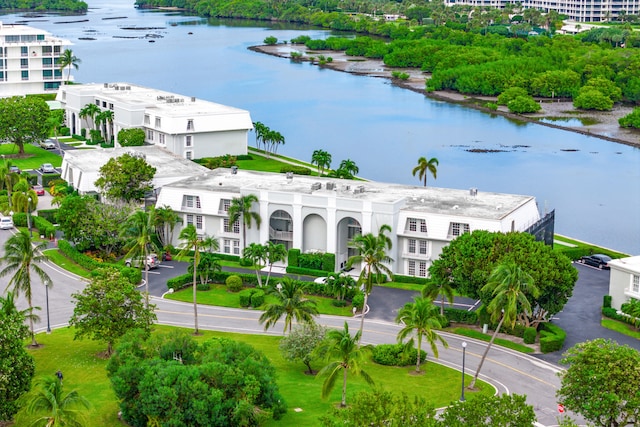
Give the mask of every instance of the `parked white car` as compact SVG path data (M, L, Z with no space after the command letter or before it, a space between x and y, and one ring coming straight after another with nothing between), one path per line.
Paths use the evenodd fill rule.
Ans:
M7 229L12 229L14 228L14 224L12 218L10 217L6 217L2 216L4 217L0 217L0 229L6 230Z
M148 269L153 269L160 265L161 262L159 258L156 253L152 253L147 256L147 260L145 264L148 266ZM129 258L125 260L125 265L128 267L140 267L140 258Z

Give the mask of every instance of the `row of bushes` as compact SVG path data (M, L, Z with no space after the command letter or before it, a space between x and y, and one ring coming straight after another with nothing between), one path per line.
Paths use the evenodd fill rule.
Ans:
M52 239L55 237L56 229L54 225L46 219L40 216L33 216L33 225L37 228L39 236L43 236L46 238Z
M379 364L387 366L401 366L416 365L418 351L414 346L408 347L402 344L382 344L374 347L372 357L373 355L373 361ZM425 361L427 355L425 351L421 350L421 355L420 360Z
M298 175L311 175L311 170L308 168L300 166L288 165L283 165L280 170L280 173L286 173L291 172Z
M637 327L636 323L636 319L637 318L622 314L618 314L618 311L612 307L612 296L608 295L604 295L603 300L602 314L606 317L626 323L631 325Z
M288 267L298 267L309 270L317 270L321 271L321 274L315 274L321 276L326 274L326 272L334 272L335 268L335 254L322 252L302 254L300 249L293 248L288 251L287 260Z
M403 283L416 284L425 285L428 281L429 280L423 277L409 276L394 274L393 277L393 281Z
M82 267L90 271L102 268L113 268L119 270L122 276L126 278L130 283L137 286L142 281L142 273L139 269L116 264L103 263L93 259L76 250L67 240L60 240L58 243L58 249L67 257Z
M57 224L56 214L57 216L58 209L39 209L38 212L38 216L45 219L51 223L55 224L56 222Z
M256 308L262 306L265 300L265 294L263 290L253 288L252 288L241 291L239 294L240 305L243 307L252 307Z
M448 307L444 307L444 314L448 321L451 322L474 325L478 323L478 316L476 312Z
M556 351L560 350L563 346L566 338L566 332L560 327L550 323L542 323L540 326L540 349L543 353L547 353Z

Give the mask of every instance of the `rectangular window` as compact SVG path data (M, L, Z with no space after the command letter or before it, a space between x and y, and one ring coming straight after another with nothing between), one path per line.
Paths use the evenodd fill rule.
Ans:
M189 208L201 208L201 205L199 196L187 195L185 195L184 198L183 206Z
M43 68L52 68L53 64L52 58L43 58L42 60Z
M22 71L21 74L22 80L29 80L29 71Z
M408 252L411 253L415 253L416 251L416 240L414 239L409 239L408 242Z
M165 144L165 134L161 133L159 133L159 143L161 144Z
M100 100L97 100L96 98L95 103L97 106L100 106Z
M240 230L240 224L239 220L235 221L233 225L230 230L229 218L224 218L223 223L224 227L224 231L229 232L231 232L235 234L239 234Z
M23 57L28 56L28 47L26 46L21 46L21 56Z
M239 255L240 253L240 241L238 240L234 240L233 243L233 254L235 255Z
M24 69L28 68L28 61L30 61L26 58L24 58L20 60L21 68Z
M193 156L193 152L191 151L186 151L185 154L185 158L188 160L192 160Z
M54 72L54 78L56 78L57 79L62 77L62 71L58 69L55 69Z
M417 231L417 219L413 218L409 218L408 220L409 224L409 231Z
M157 128L161 127L161 119L160 117L156 117L155 120L155 127Z
M192 137L191 135L187 135L186 137L185 135L185 146L188 147L192 147Z
M426 255L427 253L427 242L426 240L423 240L419 241L419 253L422 255Z
M106 101L102 101L102 106L103 108L107 108L107 103Z
M420 232L425 233L427 233L427 228L426 221L424 220L420 220Z
M147 133L147 138L149 141L153 141L154 139L154 131L152 130L148 130Z
M36 39L37 37L37 41L44 41L45 39L45 35L43 34L37 34Z
M114 105L113 103L109 103L109 110L114 110Z
M194 130L193 123L193 119L188 119L187 124L187 131L191 131Z
M42 46L42 52L43 56L52 56L52 47L50 46Z
M196 218L196 229L198 230L202 230L203 228L203 216L201 215L197 215Z
M54 54L57 56L59 56L61 52L61 46L54 46Z
M415 276L416 269L415 263L416 265L415 261L411 260L408 263L408 274L411 276Z
M470 229L469 224L463 223L451 223L451 231L450 235L455 236L459 236L462 234L471 232L470 231Z
M2 71L0 71L0 81L5 81L5 73Z
M632 282L632 291L635 293L640 293L640 276L638 275L633 275Z
M427 263L425 262L420 262L419 265L419 270L418 275L421 277L426 277L427 270L427 266L426 268Z
M193 225L194 223L194 215L190 214L187 214L186 219L187 226L189 225Z
M224 239L223 244L223 252L228 254L231 253L231 240L229 239Z
M144 119L144 124L146 125L150 125L150 116L147 114L145 114Z
M43 79L46 80L51 80L53 77L53 70L43 70Z

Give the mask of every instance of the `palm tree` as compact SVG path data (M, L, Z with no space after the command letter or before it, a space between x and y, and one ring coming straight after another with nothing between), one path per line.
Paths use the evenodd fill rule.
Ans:
M256 195L252 194L239 197L232 199L228 210L229 222L229 228L232 228L234 223L239 220L242 222L243 230L243 249L246 248L246 229L251 227L252 223L255 221L257 227L259 230L261 223L261 217L259 213L251 211L253 203L257 203L258 199Z
M11 161L7 161L3 155L3 161L0 165L0 189L6 188L7 192L8 200L8 211L12 209L11 199L13 188L20 178L18 174L10 170L11 165Z
M23 405L23 409L16 415L19 425L42 426L57 426L80 427L86 425L86 422L83 411L91 408L90 403L75 390L68 393L63 393L63 382L52 376L41 378L36 382L36 388L29 393L22 396L19 400Z
M282 316L285 316L283 333L291 331L293 318L298 322L313 323L313 316L319 315L315 301L304 298L303 289L299 282L293 280L287 277L282 277L278 285L272 288L269 293L273 295L277 298L277 302L268 304L264 313L259 317L259 324L265 324L265 331L275 325Z
M287 250L284 244L276 244L272 241L268 241L264 247L264 252L265 258L264 258L268 265L269 269L265 286L268 286L270 278L272 271L273 264L277 262L285 260L287 256Z
M346 274L333 272L327 275L325 283L326 288L329 290L330 294L339 300L344 300L349 290L355 288L356 284L355 280L350 276Z
M269 128L262 123L260 122L255 122L253 123L255 132L256 148L260 149L260 144L263 139L264 135L269 131Z
M32 319L35 322L39 321L40 317L33 313L28 309L22 310L18 310L18 309L15 303L15 297L13 292L7 292L4 298L0 296L0 310L5 316L9 317L15 314L17 314L28 320ZM36 309L40 309L39 307L35 307Z
M113 129L114 112L110 110L104 110L96 115L96 124L102 124L100 129L101 133L104 133L104 138L107 143L111 142L111 138L113 131L112 127Z
M209 253L217 252L219 249L219 243L218 239L214 236L205 235L202 239L202 244L201 244L203 248L206 248Z
M531 313L531 306L524 292L526 292L537 298L540 292L538 288L533 282L533 278L513 262L507 262L496 266L491 273L486 284L481 289L482 294L488 294L494 296L486 308L491 315L492 322L499 321L490 341L485 350L473 379L468 388L473 389L485 359L503 323L513 328L519 313Z
M58 66L61 72L66 68L68 68L67 79L67 83L69 82L71 69L72 67L78 69L79 64L82 63L80 59L76 57L70 49L65 49L61 55L58 60Z
M97 115L101 112L100 108L96 105L92 103L88 103L79 112L79 117L86 120L88 127L89 125L89 117L91 120L91 126L93 129L96 125L96 119Z
M444 308L445 296L451 305L453 305L454 299L454 291L449 280L435 281L437 280L430 280L423 288L421 293L423 297L428 298L434 300L439 296L441 296L441 302L440 315L443 316L444 314Z
M344 159L346 160L342 160L339 166L339 169L345 172L352 177L356 175L359 171L359 169L355 162L349 159Z
M262 278L260 272L262 268L265 261L266 254L265 253L265 246L257 243L251 243L250 245L243 249L243 258L247 259L251 261L257 276L258 286L260 289L262 286Z
M397 337L399 342L403 342L405 338L415 333L417 340L417 351L416 372L420 372L420 362L422 339L425 338L430 345L435 358L439 357L436 341L440 341L446 349L449 344L434 330L442 328L438 312L438 308L433 304L431 299L419 297L414 299L414 303L407 303L400 309L396 318L396 322L405 325L398 333ZM413 345L413 338L410 339L409 344Z
M429 171L435 180L437 177L437 167L439 163L438 159L434 157L428 160L424 157L420 157L418 160L418 165L412 169L412 176L416 176L417 172L420 180L424 182L424 187L428 186L427 185L427 175Z
M28 231L21 230L7 240L4 245L5 256L0 259L7 266L0 273L1 278L13 273L13 274L6 289L13 288L12 291L17 297L23 292L28 302L29 309L29 313L33 315L32 294L32 272L36 274L43 283L53 283L47 274L38 264L46 261L47 259L42 253L48 243L41 242L34 245ZM31 315L29 319L32 342L32 346L38 345L35 339L34 328L34 319Z
M148 211L138 210L132 213L125 221L122 225L120 232L121 236L127 240L124 249L128 251L126 257L136 258L140 260L139 265L144 266L145 276L145 307L148 308L149 304L149 291L148 287L149 281L149 268L148 257L151 249L158 251L153 238L156 232L155 221L156 216L155 209L152 205Z
M179 238L182 242L182 249L179 254L181 256L185 256L188 251L193 250L193 296L195 335L199 335L198 321L197 304L197 267L200 260L200 250L202 246L201 237L197 235L197 230L193 224L190 224L181 230Z
M324 150L315 150L312 155L311 164L316 164L318 169L318 175L324 175L324 170L330 168L332 158L331 154Z
M346 407L346 397L347 375L349 371L354 375L363 377L368 384L373 385L374 381L362 368L362 364L365 362L367 354L370 350L372 346L360 346L361 331L359 331L352 337L349 332L348 323L345 321L343 330L330 330L327 334L325 339L318 348L317 353L326 355L327 360L333 360L321 369L318 373L319 377L326 376L322 388L322 399L327 398L333 389L339 374L341 370L343 374L343 380L341 406Z
M360 336L363 332L365 314L369 295L373 289L374 277L378 285L382 276L386 274L391 276L392 272L385 264L393 261L393 259L387 255L387 250L392 248L392 242L385 232L391 232L391 227L385 224L380 227L378 235L370 233L363 235L356 235L349 245L357 250L358 254L350 257L347 262L347 267L351 267L356 263L365 263L358 279L358 284L364 287L364 301L360 329Z
M175 225L181 222L180 216L175 212L174 212L170 206L166 205L155 210L156 214L155 224L157 229L159 239L164 248L173 243L173 234Z

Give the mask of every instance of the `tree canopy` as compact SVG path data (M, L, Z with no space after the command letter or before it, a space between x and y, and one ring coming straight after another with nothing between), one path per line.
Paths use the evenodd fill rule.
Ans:
M38 143L47 138L50 124L48 121L50 112L49 107L43 99L38 97L25 97L16 96L8 98L0 98L0 129L0 140L6 140L15 144L19 150L19 154L24 154L24 144Z
M132 202L141 200L145 194L153 189L152 180L156 172L156 168L148 164L143 156L134 155L126 153L116 158L112 158L104 165L100 169L100 177L96 180L95 184L107 198L114 201L127 202Z
M534 237L526 233L513 232L507 233L491 232L478 230L471 233L466 233L458 237L444 248L439 258L435 260L429 270L432 279L438 281L449 281L460 294L481 300L487 306L492 299L490 293L480 291L488 280L489 275L498 264L512 262L519 266L524 272L530 275L540 292L539 296L535 297L528 290L525 294L534 312L522 319L526 326L546 321L553 315L560 312L570 297L578 277L577 271L568 258L541 242L535 241Z

